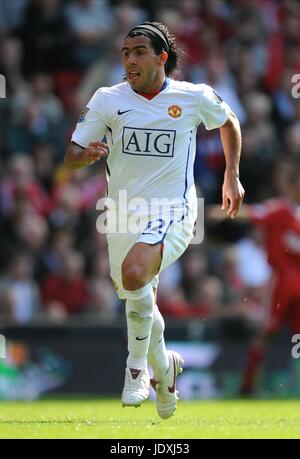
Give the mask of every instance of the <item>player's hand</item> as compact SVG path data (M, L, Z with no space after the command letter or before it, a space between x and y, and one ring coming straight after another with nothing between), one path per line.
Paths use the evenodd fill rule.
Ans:
M98 160L102 157L107 157L109 152L107 143L96 141L88 144L88 145L84 150L84 158L87 162L91 164Z
M237 215L241 205L244 197L245 191L238 177L234 174L226 171L225 173L223 186L222 189L222 210L227 210L227 215L231 217L231 218L235 218Z

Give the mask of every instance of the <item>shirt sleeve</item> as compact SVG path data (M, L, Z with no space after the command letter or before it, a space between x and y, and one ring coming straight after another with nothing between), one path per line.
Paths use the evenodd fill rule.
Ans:
M98 89L90 100L86 107L84 108L79 117L76 128L72 136L72 141L85 148L90 142L101 141L106 134L107 130L107 126L106 115L105 110L104 95L101 89Z
M285 206L275 200L269 200L264 203L258 204L254 204L249 206L249 212L250 218L252 222L258 225L265 226L273 226L271 225L279 226L287 214L287 210Z
M226 104L216 91L211 87L202 83L201 88L201 96L199 108L199 121L203 123L208 131L209 130L221 127L227 120L231 110L228 104Z

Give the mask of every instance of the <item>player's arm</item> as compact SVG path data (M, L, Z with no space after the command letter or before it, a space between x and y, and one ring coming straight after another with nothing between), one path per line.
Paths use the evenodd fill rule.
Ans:
M230 112L227 120L224 125L220 127L220 132L221 140L225 156L226 165L222 190L222 209L228 209L227 213L231 218L235 218L240 209L243 199L245 191L239 179L239 166L241 150L241 132L239 122L236 116L233 112Z
M213 222L218 222L224 220L226 217L226 215L219 205L214 204L206 206L206 215L207 219ZM252 220L252 214L251 210L252 206L250 205L243 204L243 205L239 210L237 217L240 220Z
M64 162L65 166L71 169L76 169L85 167L92 164L96 161L103 157L108 156L108 147L106 143L97 141L95 142L91 142L84 148L73 142L70 143L66 151L64 158Z
M106 108L108 105L104 98L103 88L99 88L94 94L86 107L82 111L79 117L75 130L72 135L71 142L68 147L65 154L64 161L65 166L72 169L78 169L92 164L102 157L108 156L108 148L107 144L101 141L106 136L108 128Z

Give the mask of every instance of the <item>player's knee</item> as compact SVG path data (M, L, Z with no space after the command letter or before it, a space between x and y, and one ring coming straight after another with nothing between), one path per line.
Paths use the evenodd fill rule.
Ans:
M142 288L147 282L145 275L145 271L142 266L137 263L127 263L126 259L122 266L122 277L123 287L127 290L136 290Z

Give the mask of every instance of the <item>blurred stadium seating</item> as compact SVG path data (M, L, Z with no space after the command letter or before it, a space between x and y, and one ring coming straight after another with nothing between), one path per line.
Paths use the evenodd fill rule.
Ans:
M105 239L96 230L96 202L106 192L105 163L101 162L85 170L71 171L63 167L63 155L80 112L97 87L116 84L122 80L123 74L119 52L123 37L130 27L144 20L157 20L165 23L176 36L181 58L177 79L207 83L214 87L238 115L243 130L243 148L241 166L241 180L246 190L246 203L253 203L280 194L284 165L291 155L300 154L300 101L292 96L292 76L300 73L300 2L296 0L144 0L0 0L0 73L6 77L6 98L0 99L0 326L7 335L18 327L22 337L26 327L62 327L98 325L116 327L123 319L123 306L117 298L110 280ZM196 341L201 342L203 329L214 328L217 342L221 338L247 340L264 325L268 300L270 274L264 256L264 250L254 228L247 224L227 221L217 225L207 222L204 242L189 249L179 262L162 274L159 295L159 304L165 317L175 321L181 319L187 328L193 323L196 328ZM218 132L198 128L195 176L199 196L204 196L206 204L220 203L224 159ZM191 336L181 332L179 340L192 340ZM16 339L19 333L12 332L11 338ZM177 340L172 332L168 339Z

